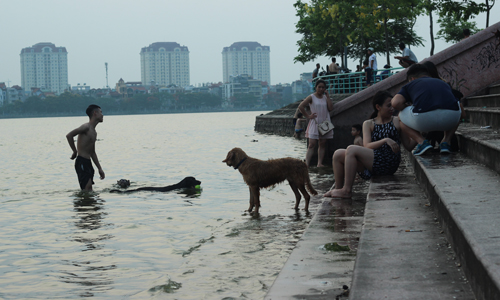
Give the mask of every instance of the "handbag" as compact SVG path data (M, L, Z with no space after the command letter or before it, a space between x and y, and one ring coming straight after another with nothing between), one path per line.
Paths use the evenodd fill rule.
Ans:
M320 134L320 135L324 135L328 133L329 132L334 129L334 125L332 124L330 120L327 119L320 124L318 124L318 130Z

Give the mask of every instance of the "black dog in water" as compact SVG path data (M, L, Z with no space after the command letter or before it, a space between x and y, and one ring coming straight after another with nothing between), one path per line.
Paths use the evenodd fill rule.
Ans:
M201 181L198 180L193 177L186 177L178 183L176 184L163 187L143 187L135 189L129 190L119 190L115 189L109 191L111 192L122 193L128 193L140 191L153 191L164 192L185 188L195 188L196 185L200 185Z

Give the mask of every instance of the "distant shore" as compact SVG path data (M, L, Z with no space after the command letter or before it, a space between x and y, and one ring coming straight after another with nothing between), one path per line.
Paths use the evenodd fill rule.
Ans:
M170 111L159 110L124 111L104 111L104 115L131 115L154 114L168 114L191 113L198 113L221 112L231 112L254 111L269 111L277 109L277 108L234 108L223 109L225 108L208 109L204 108L202 109L168 110ZM59 117L66 117L85 116L85 112L67 112L65 113L29 113L7 114L0 114L0 119L28 118L36 118Z

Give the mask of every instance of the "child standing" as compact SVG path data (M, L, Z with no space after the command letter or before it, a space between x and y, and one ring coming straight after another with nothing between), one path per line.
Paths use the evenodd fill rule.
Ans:
M360 124L357 124L353 125L351 130L351 134L354 138L353 145L363 146L363 141L361 135L361 128L362 128Z

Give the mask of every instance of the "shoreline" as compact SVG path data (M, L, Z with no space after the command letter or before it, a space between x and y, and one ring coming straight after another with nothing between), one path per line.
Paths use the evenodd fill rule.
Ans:
M210 110L206 109L196 110L189 110L167 111L155 111L121 112L112 111L104 113L109 116L113 115L143 115L166 114L174 114L197 113L227 112L243 112L250 111L265 112L269 112L273 109L265 108L260 108L250 109L246 108L244 109L216 109ZM10 119L33 118L41 118L64 117L78 117L87 116L82 112L74 113L57 113L51 114L47 113L43 114L18 114L0 115L0 119Z

